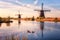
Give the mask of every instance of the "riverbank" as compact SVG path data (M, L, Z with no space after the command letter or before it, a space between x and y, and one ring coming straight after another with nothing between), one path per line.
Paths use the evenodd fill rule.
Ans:
M22 18L19 20L31 21L39 21L37 22L42 21L49 21L56 22L60 22L60 18L33 18L35 19L29 18ZM2 18L2 20L7 21L13 19L14 20L18 20L20 18Z
M41 19L36 19L36 21L49 21L56 22L60 22L60 19L52 18L45 18Z
M33 20L31 19L33 18L25 18L24 20L24 18L21 20L29 21L39 21L37 22L42 21L49 21L56 22L60 22L60 18L36 18Z

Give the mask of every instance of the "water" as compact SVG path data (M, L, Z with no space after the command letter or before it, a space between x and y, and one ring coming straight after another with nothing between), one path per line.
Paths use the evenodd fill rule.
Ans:
M0 40L60 40L60 22L43 22L29 21L24 21L22 20L20 24L19 24L17 20L12 20L15 22L11 23L4 23L0 24Z

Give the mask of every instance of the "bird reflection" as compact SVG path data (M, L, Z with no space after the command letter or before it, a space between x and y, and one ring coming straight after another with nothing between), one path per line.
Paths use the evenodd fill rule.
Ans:
M42 38L43 38L43 34L44 26L44 22L40 22L40 29L42 34Z
M6 23L7 26L10 26L10 23Z
M35 33L35 31L33 31L27 30L27 33Z

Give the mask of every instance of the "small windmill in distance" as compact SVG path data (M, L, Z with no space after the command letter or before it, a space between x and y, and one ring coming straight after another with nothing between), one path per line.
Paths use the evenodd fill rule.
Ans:
M18 15L17 13L18 17L18 22L20 25L21 21L21 17L22 13L21 15L19 9L18 11Z
M43 4L42 2L41 9L41 10L36 9L33 11L37 11L40 12L39 18L40 17L46 18L45 17L44 12L50 12L50 10L44 10L43 8Z

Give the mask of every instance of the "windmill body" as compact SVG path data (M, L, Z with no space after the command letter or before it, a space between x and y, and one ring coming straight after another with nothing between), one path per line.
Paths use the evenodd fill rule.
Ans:
M41 17L45 18L45 16L44 12L48 12L49 11L50 13L50 10L44 10L43 8L43 4L42 2L41 10L35 9L35 11L39 11L40 13L39 17Z
M41 12L40 17L44 17L45 18L43 7L43 2L41 8L43 8L39 11Z
M44 10L39 11L41 12L39 17L41 17L45 18L44 11Z

